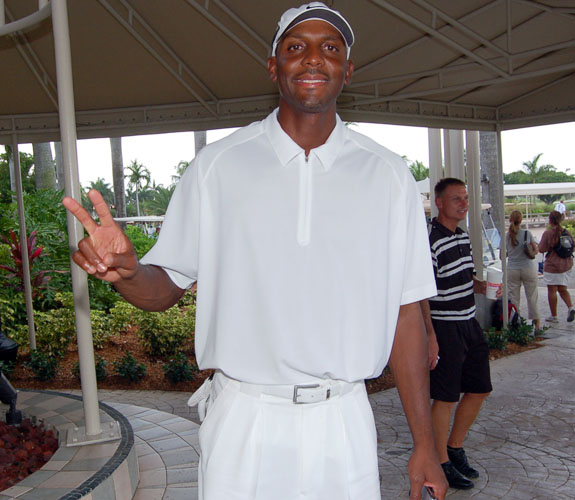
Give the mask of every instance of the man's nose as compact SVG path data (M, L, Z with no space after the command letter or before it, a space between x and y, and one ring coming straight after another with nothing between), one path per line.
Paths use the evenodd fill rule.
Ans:
M313 66L318 66L323 62L323 58L320 49L316 47L309 47L306 51L303 63L306 65Z

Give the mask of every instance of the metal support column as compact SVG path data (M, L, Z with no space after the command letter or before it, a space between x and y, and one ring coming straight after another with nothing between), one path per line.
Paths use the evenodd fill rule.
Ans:
M12 139L12 155L13 157L12 166L14 170L13 175L16 187L16 195L19 220L21 253L23 273L25 303L27 315L29 332L28 332L30 347L31 350L36 350L36 343L33 306L32 297L31 276L29 264L29 257L24 205L23 200L23 193L19 152L17 136L13 134Z
M66 194L79 201L81 200L77 160L75 111L67 5L66 0L52 0L52 12L57 78L60 127L64 162ZM86 273L71 261L71 267L81 379L86 428L86 436L99 436L101 431L92 335L87 277ZM83 228L69 212L67 218L70 250L74 251L83 235Z
M430 200L431 212L431 218L438 216L438 210L435 204L435 199L434 188L437 183L443 176L443 167L441 141L441 130L429 128L428 133L429 161Z
M482 280L483 272L483 260L481 212L481 198L480 165L479 140L479 132L475 131L466 131L466 147L467 169L468 191L470 200L469 209L469 233L472 244L474 266L477 276Z
M507 278L506 267L507 261L506 257L507 253L506 242L505 214L504 203L502 202L499 209L498 225L498 229L501 236L500 253L500 257L503 275L503 284L504 284L502 300L504 305L503 310L503 326L506 327L508 323L508 297ZM495 181L495 185L499 192L499 199L504 201L503 169L502 154L501 129L499 125L497 125L497 178Z

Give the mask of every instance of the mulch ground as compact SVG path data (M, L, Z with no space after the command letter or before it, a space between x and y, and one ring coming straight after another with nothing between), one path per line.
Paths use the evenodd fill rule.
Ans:
M165 360L153 359L146 354L139 343L135 332L130 332L120 336L112 337L103 349L96 350L95 354L106 360L108 375L104 380L98 382L98 388L103 389L125 389L175 391L193 392L212 371L206 370L198 373L194 380L181 382L174 384L165 378L163 367ZM15 388L42 389L56 390L61 389L81 389L80 380L74 372L74 368L78 360L77 346L73 345L61 363L56 376L53 380L41 381L36 379L33 372L25 366L25 361L29 360L29 355L25 353L19 356L17 366L9 377L12 384ZM114 373L113 363L123 356L129 350L137 360L146 364L146 376L138 382L129 382ZM366 383L369 394L391 388L395 386L393 376L387 369L379 378L368 380ZM528 346L520 346L511 342L504 351L492 350L490 356L492 360L537 348L541 345L538 341ZM193 359L193 346L184 346L184 353Z

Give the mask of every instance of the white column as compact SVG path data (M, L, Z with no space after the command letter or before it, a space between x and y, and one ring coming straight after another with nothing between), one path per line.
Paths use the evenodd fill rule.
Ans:
M451 150L449 129L443 129L443 138L444 144L443 148L444 168L444 177L453 177L452 172L451 160L450 151Z
M60 127L65 175L65 193L79 201L81 197L77 161L75 109L67 6L66 0L52 0L52 11L57 79ZM91 323L87 277L86 273L71 261L71 269L76 321L81 380L87 437L101 434ZM83 228L69 212L67 216L69 242L71 251L76 249L79 241L83 238Z
M474 267L479 278L483 277L483 250L482 246L483 242L481 226L481 193L480 170L479 131L467 131L465 136L466 142L467 174L468 186L468 191L470 199L469 210L469 233L472 244Z
M434 188L437 183L443 176L443 167L441 141L441 129L436 129L428 128L429 165L430 196L431 214L432 218L438 216L438 211L435 202Z
M500 252L500 256L503 274L503 282L504 286L502 299L503 303L503 326L506 327L508 323L508 291L507 287L506 258L507 253L505 231L505 214L504 203L500 203L500 208L499 219L501 227L497 228L501 236ZM503 191L504 193L503 180L502 145L501 138L501 131L499 125L497 128L497 156L498 160L497 171L497 179L495 179L496 187L499 192L499 199L504 200Z
M451 166L451 176L466 182L465 175L463 137L463 130L449 130L449 140L450 148L448 153L446 150L446 157L449 153L450 160L449 162Z
M12 141L12 151L13 159L12 166L15 172L13 172L16 188L16 195L19 219L20 239L24 286L24 293L27 316L28 321L30 350L36 350L36 344L33 303L32 300L32 293L27 240L27 231L25 219L25 214L23 198L23 193L19 152L17 136L13 134Z

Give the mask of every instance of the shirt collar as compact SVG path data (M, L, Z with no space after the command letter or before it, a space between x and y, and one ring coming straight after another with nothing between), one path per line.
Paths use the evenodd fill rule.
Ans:
M432 220L432 225L438 229L441 232L447 236L452 236L456 234L461 234L465 232L458 226L456 228L455 232L452 231L448 228L443 225L439 222L438 221L436 217L435 216Z
M278 121L277 116L279 107L269 114L263 121L264 130L268 137L274 150L283 166L289 166L290 162L300 154L305 154L305 151L283 130ZM315 155L319 160L325 171L329 170L335 161L340 152L347 137L347 130L340 118L336 114L336 124L332 132L324 144L310 151L310 155Z

